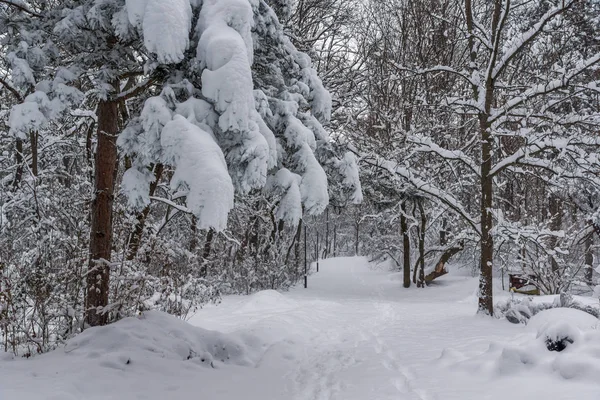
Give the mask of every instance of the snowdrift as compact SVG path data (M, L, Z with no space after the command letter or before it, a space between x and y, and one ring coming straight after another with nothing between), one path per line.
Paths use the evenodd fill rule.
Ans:
M531 318L526 329L526 333L519 336L509 343L491 343L488 349L482 353L469 356L452 349L444 350L439 360L439 366L446 368L457 368L468 373L484 374L490 378L498 376L538 374L553 374L558 378L583 380L592 383L597 382L600 371L600 320L583 311L566 308L543 310Z
M92 359L98 359L102 366L124 369L129 365L142 361L146 363L149 359L156 358L184 361L216 368L221 364L233 364L243 366L254 366L263 353L264 346L258 338L248 334L225 334L192 326L186 322L162 312L149 311L136 318L132 317L123 319L111 325L89 329L69 341L63 351L69 356L75 355Z

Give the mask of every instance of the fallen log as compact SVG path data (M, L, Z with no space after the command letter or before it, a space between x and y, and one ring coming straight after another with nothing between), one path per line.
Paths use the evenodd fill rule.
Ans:
M433 271L432 271L425 276L425 283L428 285L435 279L448 273L446 267L446 263L456 254L464 249L464 243L462 242L458 242L452 246L447 248L441 256Z

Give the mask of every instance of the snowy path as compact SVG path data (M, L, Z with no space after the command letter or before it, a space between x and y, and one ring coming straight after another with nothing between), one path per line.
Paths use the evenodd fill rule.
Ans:
M309 277L309 289L296 288L287 293L264 291L251 296L228 296L217 306L209 306L198 312L189 322L193 325L226 333L245 334L261 340L254 345L260 356L254 368L226 364L213 369L173 359L149 358L144 362L136 361L125 367L118 362L94 361L90 356L75 358L59 351L28 361L0 361L0 400L20 399L184 399L195 398L215 400L518 400L596 400L600 399L600 380L563 379L554 372L529 369L522 364L509 364L508 370L486 351L520 339L526 331L524 327L474 315L476 278L451 274L441 278L435 287L402 289L399 274L370 268L363 258L340 258L321 262L322 271ZM512 371L513 365L522 369Z
M530 384L528 374L495 378L486 373L478 376L477 371L457 372L442 368L444 363L451 364L469 356L482 353L494 342L506 342L522 333L523 327L474 315L477 280L467 276L449 276L442 278L436 287L406 290L401 287L400 274L370 268L363 258L341 258L321 262L321 272L310 277L308 289L297 288L283 295L273 292L264 292L254 296L254 302L242 297L228 298L218 307L202 310L191 322L202 327L225 331L252 330L275 341L290 339L282 356L287 362L282 364L275 353L269 361L287 370L282 375L283 387L269 387L267 382L258 391L256 386L245 394L253 394L255 399L348 400L404 399L408 400L529 399L535 398L570 400L576 391L579 400L600 400L600 378L597 386L581 382L558 381L552 376L535 376L535 384ZM445 355L444 360L438 360L443 351Z

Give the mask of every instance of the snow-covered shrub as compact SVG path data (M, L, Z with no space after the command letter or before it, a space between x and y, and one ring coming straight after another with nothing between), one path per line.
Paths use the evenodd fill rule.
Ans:
M512 323L522 323L527 324L531 318L542 311L557 308L570 308L584 312L596 318L600 318L600 307L591 305L585 304L576 300L569 294L563 293L551 302L534 301L534 299L529 297L521 298L517 298L513 297L496 304L496 308L498 317L503 317Z

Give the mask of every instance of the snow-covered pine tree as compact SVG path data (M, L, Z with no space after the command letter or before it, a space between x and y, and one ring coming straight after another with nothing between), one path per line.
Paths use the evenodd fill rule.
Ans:
M273 10L264 2L250 2L246 0L229 0L225 2L206 1L192 8L193 33L186 59L176 66L167 81L167 86L172 87L171 110L167 111L167 102L153 98L146 101L143 114L146 121L134 121L120 138L121 148L135 160L137 173L127 173L127 187L132 186L145 192L151 178L141 171L150 164L162 162L159 140L162 120L170 120L167 114L182 115L186 120L209 133L222 149L234 187L241 195L262 188L270 175L271 187L277 187L285 192L300 192L300 198L289 195L283 204L296 210L279 211L278 215L302 215L302 207L310 214L322 213L328 202L327 177L316 155L320 151L328 157L321 162L342 175L341 183L351 188L353 201L360 201L360 186L357 177L354 159L349 154L340 159L325 150L333 147L321 123L328 121L331 107L330 98L305 54L298 52L287 38ZM222 229L225 224L203 224L202 207L190 210L196 213L201 227ZM297 178L274 182L282 169L291 171ZM143 128L137 132L141 139L136 139L135 124ZM226 217L228 211L225 206L222 211ZM232 202L226 200L225 205L233 206ZM194 183L183 180L188 186ZM147 12L137 10L137 15Z
M174 205L174 199L186 198L185 205L175 208L195 215L194 224L201 229L222 231L226 226L228 213L233 207L233 190L242 196L261 189L270 180L269 188L277 188L285 200L278 203L276 215L295 226L303 213L316 214L323 211L329 200L327 177L322 165L326 166L332 177L339 178L351 201L360 201L360 186L354 158L350 155L337 157L321 123L329 121L330 98L305 54L298 52L284 34L275 14L266 3L245 0L194 2L180 1L171 3L128 1L124 4L111 2L115 9L111 21L117 41L142 40L147 51L142 78L115 98L120 99L152 84L161 89L161 95L148 97L139 115L131 114L128 126L117 142L133 166L124 174L124 190L130 197L130 203L139 210L146 210L150 200ZM163 164L173 170L169 194L165 197L151 196L152 187L161 176L156 172ZM278 182L279 171L289 171L294 178ZM144 218L137 218L142 225L134 242L139 242ZM276 69L260 69L269 62Z
M287 38L273 11L266 3L252 0L198 1L75 0L50 3L33 0L0 4L2 50L8 56L0 61L3 74L0 97L11 100L0 115L9 128L2 130L2 196L0 200L2 239L2 259L8 262L2 274L13 282L38 282L36 287L56 287L51 294L68 293L68 297L35 297L49 313L66 322L47 322L63 332L72 332L83 327L82 314L89 325L102 324L138 308L140 286L153 295L150 281L161 272L149 269L141 275L134 263L122 261L143 252L148 268L173 262L168 257L197 260L196 229L205 231L200 270L206 271L207 254L234 254L215 232L226 227L231 208L238 207L233 224L244 224L244 216L273 217L293 233L303 215L319 213L338 192L343 202L359 201L361 196L355 159L334 148L323 128L330 115L330 99L306 55L297 51ZM280 271L270 280L270 286L294 282L296 271ZM181 291L194 292L188 283L198 281L184 270L169 282L187 281ZM273 262L253 275L261 288ZM134 218L126 217L120 193L126 194ZM270 228L259 241L273 253ZM34 281L25 270L30 263L40 267ZM82 248L89 246L88 268L82 268ZM21 219L37 221L33 230L14 222ZM30 285L19 285L24 290L23 307L31 297ZM43 258L33 250L42 241L46 247ZM46 315L28 314L33 326ZM153 225L145 243L142 238L149 220ZM271 63L280 69L268 71L261 67ZM290 244L281 239L277 252ZM241 253L230 257L232 267ZM233 244L243 241L228 236ZM131 280L118 276L129 273ZM118 275L113 268L120 262Z

